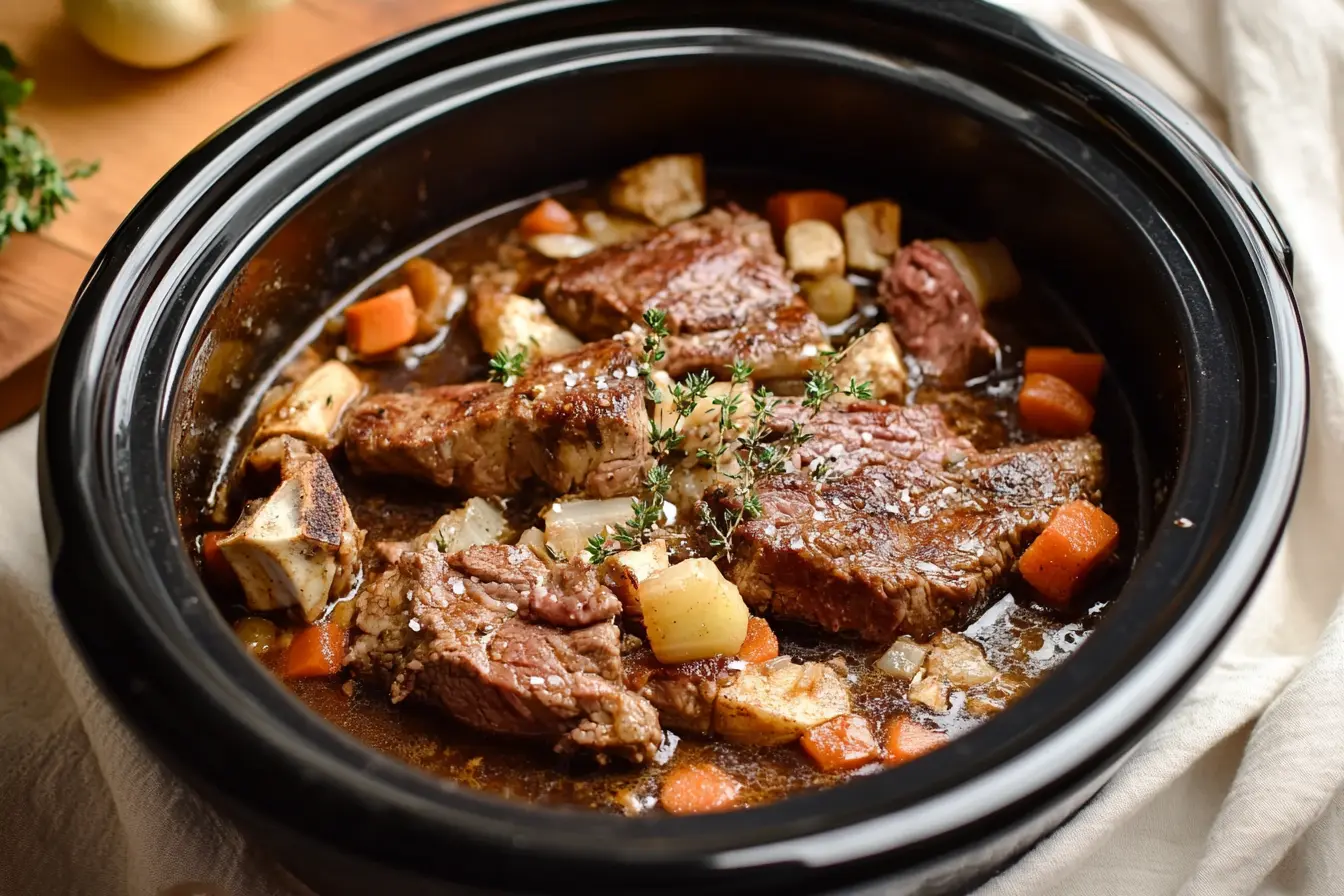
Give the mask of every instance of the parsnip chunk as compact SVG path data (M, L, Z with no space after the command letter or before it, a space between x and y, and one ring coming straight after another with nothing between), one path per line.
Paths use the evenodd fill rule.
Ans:
M655 156L620 172L612 184L610 198L613 205L620 209L646 218L661 227L690 217L701 211L705 205L705 181L703 157L697 154Z
M884 322L870 330L852 344L834 368L835 380L841 387L847 386L851 378L859 383L870 382L874 399L901 400L905 395L908 379L899 344L889 323Z
M834 274L843 274L845 265L845 245L839 233L830 223L809 219L796 222L789 226L784 236L785 255L788 265L796 275L807 277L822 277Z
M551 318L540 301L516 295L497 293L491 294L479 293L472 306L472 316L485 351L492 355L502 350L512 353L524 348L531 359L565 354L581 347L581 341Z
M888 200L875 200L854 206L845 211L842 219L848 266L855 270L871 273L880 272L888 266L900 247L901 210L899 205Z
M851 704L847 687L833 668L826 664L811 662L800 664L782 662L783 658L764 664L751 664L721 689L714 709L714 730L728 740L764 746L785 744L796 740L810 729L831 719L850 712Z

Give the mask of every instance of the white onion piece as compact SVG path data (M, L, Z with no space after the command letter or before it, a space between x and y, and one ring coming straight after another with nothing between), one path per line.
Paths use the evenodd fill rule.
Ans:
M598 248L598 244L584 237L572 234L549 233L535 235L528 240L529 245L540 254L552 259L562 259L579 257L587 254Z
M566 558L580 555L591 536L608 534L615 526L626 523L631 518L633 498L619 497L602 500L578 500L553 503L542 515L545 527L546 545Z
M875 667L884 674L905 681L911 681L923 664L927 651L910 640L902 638L895 641L892 645L875 663Z

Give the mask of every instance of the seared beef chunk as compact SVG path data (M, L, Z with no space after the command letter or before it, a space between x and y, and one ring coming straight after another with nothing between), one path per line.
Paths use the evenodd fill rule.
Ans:
M625 682L627 686L648 700L658 712L664 727L691 733L708 734L712 730L714 704L721 684L735 674L728 667L729 657L719 657L674 664L660 664L647 647L642 647L625 659Z
M795 375L815 364L816 351L803 348L826 342L820 323L797 292L774 245L769 225L760 217L735 209L718 209L661 230L646 240L610 246L580 257L559 262L541 287L541 296L555 319L581 337L592 339L618 334L638 322L648 307L665 310L670 333L664 366L672 376L705 368L723 373L737 358L751 363L762 377Z
M580 492L602 498L636 493L649 449L644 389L632 355L620 342L610 340L589 345L569 355L538 362L510 388L491 383L439 387L416 392L376 395L359 404L347 426L346 453L357 473L399 473L458 488L473 496L503 496L516 494L535 479L557 493Z
M855 472L819 483L804 472L769 478L757 486L763 514L738 526L729 574L750 606L759 612L811 622L831 631L851 630L870 640L887 641L902 633L925 639L942 627L959 627L983 606L993 586L1012 565L1026 542L1043 528L1054 508L1074 498L1095 498L1103 473L1102 448L1093 436L1073 440L1044 442L983 453L968 452L959 439L938 464L936 451L918 452L915 459L863 466ZM708 496L711 502L728 503L732 496L721 490Z
M434 549L403 553L395 565L370 583L357 598L356 637L347 660L359 673L388 687L394 703L410 698L441 708L469 726L492 732L554 739L558 751L617 755L638 762L648 761L661 743L661 730L655 708L623 685L619 631L613 620L621 607L615 596L598 582L595 569L578 560L550 569L527 548L488 544L445 556Z
M998 342L985 330L981 313L968 289L949 260L926 243L916 241L901 250L885 272L879 285L879 297L889 316L894 330L902 345L919 360L925 375L935 381L949 385L961 385L979 357L996 350Z
M949 453L970 452L973 445L953 432L940 408L930 405L900 406L875 401L855 402L828 405L812 417L798 402L786 402L780 405L770 423L773 428L782 433L797 419L807 419L805 431L811 438L796 450L792 457L796 469L814 470L824 462L832 475L846 475L872 464L896 464L913 461L940 465Z

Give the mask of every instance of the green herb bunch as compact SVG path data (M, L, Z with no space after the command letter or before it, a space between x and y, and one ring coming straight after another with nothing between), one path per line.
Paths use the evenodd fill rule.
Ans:
M34 90L34 81L16 76L17 62L7 45L0 44L0 250L12 234L35 232L50 223L76 197L68 184L72 181L89 177L97 171L98 163L60 163L37 131L15 118L15 113Z

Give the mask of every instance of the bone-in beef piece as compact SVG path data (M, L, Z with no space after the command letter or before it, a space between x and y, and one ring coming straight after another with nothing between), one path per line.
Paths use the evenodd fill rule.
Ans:
M912 460L862 466L857 471L818 483L805 472L772 477L758 484L762 515L738 526L728 574L750 606L764 614L807 621L830 631L852 630L869 640L886 641L904 633L923 640L943 627L957 628L978 612L1028 541L1042 530L1056 506L1076 498L1095 498L1103 476L1102 449L1095 437L1038 443L979 454L956 447L942 463L925 451ZM732 495L720 490L707 497L714 504L732 506Z
M666 312L670 334L663 366L674 376L706 368L722 373L738 358L752 363L760 377L794 376L812 366L825 339L821 324L798 294L774 245L767 221L733 207L718 209L660 230L647 239L607 247L577 258L560 261L541 285L541 297L556 320L580 336L591 339L615 335L638 323L647 308L656 307Z
M636 493L649 450L644 389L632 355L622 343L608 339L564 356L538 362L512 386L478 383L372 396L356 407L347 427L346 452L356 472L408 475L478 496L514 495L536 479L556 493L580 492L602 498Z
M357 598L356 635L347 660L358 673L388 688L393 703L410 699L442 709L465 724L485 731L553 740L557 751L619 756L639 763L650 759L661 743L661 728L653 706L623 685L619 631L613 620L621 605L614 595L598 582L595 569L578 560L550 569L527 548L489 544L446 556L433 549L403 553L394 565L369 584Z
M936 382L955 386L963 383L977 360L997 349L997 342L985 329L981 313L966 285L946 256L922 241L914 241L900 251L883 275L879 285L879 297L889 316L893 328L902 345L918 359L925 375Z

